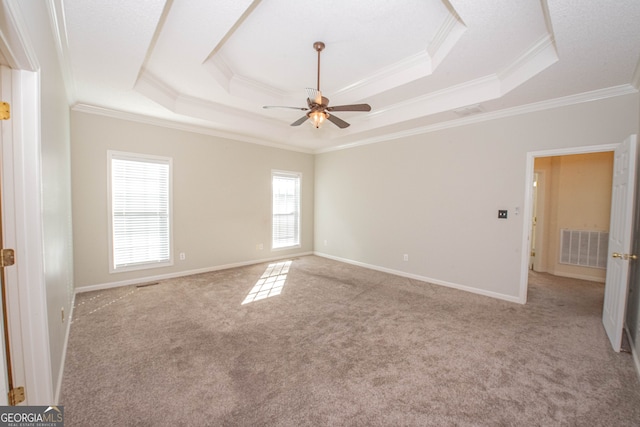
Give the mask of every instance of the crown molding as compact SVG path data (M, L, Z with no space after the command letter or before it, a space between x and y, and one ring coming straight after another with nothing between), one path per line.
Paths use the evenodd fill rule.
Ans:
M246 77L237 74L230 80L228 92L233 96L236 96L254 102L257 100L262 100L266 103L286 103L289 98L297 98L292 94L278 89L274 87Z
M367 97L384 91L399 84L406 83L429 75L433 72L431 59L427 53L423 51L408 57L382 69L377 72L332 93L333 100L348 96L352 99L363 99ZM207 60L204 65L221 87L229 94L246 99L255 100L257 95L269 103L281 102L287 98L294 98L293 94L279 90L274 87L243 76L235 72L221 53L219 52Z
M140 94L172 111L175 111L175 105L180 94L180 93L175 90L159 78L145 69L142 69L134 85L133 89Z
M384 91L396 86L407 83L417 79L431 75L433 71L433 66L430 55L424 50L383 68L368 76L343 88L333 92L332 97L337 99L346 98L360 100Z
M120 119L217 137L281 149L309 154L319 154L336 151L423 134L483 122L583 103L632 94L637 94L639 90L630 84L618 86L562 97L498 111L479 114L449 121L365 139L355 142L314 150L264 140L247 135L213 129L205 126L183 123L175 121L84 104L78 104L72 107L74 111ZM192 104L187 99L187 103Z
M449 14L436 33L435 37L424 50L381 69L376 72L333 93L333 97L338 99L345 98L360 100L377 94L394 87L431 75L436 68L453 48L467 28L456 14L449 10Z
M228 62L219 51L215 56L212 56L203 62L203 66L207 69L222 88L229 93L230 90L230 83L233 78L234 74Z
M260 99L267 104L278 103L282 103L291 98L295 98L294 94L275 88L275 87L247 77L237 73L232 69L228 61L222 53L219 52L202 64L209 72L220 86L229 94L236 97L252 101Z
M382 127L405 121L452 110L468 105L477 104L500 97L500 81L494 74L429 93L379 109L367 114L366 118L375 119L374 127Z
M3 55L8 62L11 68L35 72L39 70L40 67L35 50L28 35L29 32L25 21L18 5L21 2L17 0L5 0L0 3L0 12L3 16L5 25L0 30L0 49Z
M516 58L506 67L500 72L496 74L501 83L501 94L503 95L522 84L555 63L559 60L559 59L552 34L546 34L537 41L528 49Z
M359 141L316 150L303 148L265 140L229 131L216 130L205 126L183 123L175 121L84 104L78 104L72 107L73 111L81 112L147 124L196 133L286 150L310 154L319 154L336 151L423 134L478 123L567 106L610 98L638 93L638 89L629 84L612 87L525 105L493 112L484 113L412 129L364 139ZM187 99L186 104L194 104Z
M255 113L199 98L181 94L156 76L144 70L140 74L134 89L142 95L164 107L171 112L195 119L200 119L217 123L221 128L252 129L259 125L262 134L271 136L271 141L281 140L285 137L281 121L273 118L266 118Z
M511 108L498 111L485 113L435 124L389 134L376 137L368 138L355 142L313 151L318 154L352 148L397 139L463 126L530 113L595 101L610 98L638 93L638 89L630 84L623 85L581 93Z
M252 112L217 103L199 98L180 95L176 100L175 105L172 111L185 116L219 123L225 126L237 129L250 129L255 128L257 124L260 130L260 134L272 135L278 135L282 136L283 126L281 121L271 118L267 118L256 114ZM212 119L215 116L216 120ZM274 139L278 137L271 137Z
M52 0L48 0L46 4L51 23L53 36L55 41L56 49L69 104L72 105L77 102L75 82L73 75L71 64L66 26L66 22L64 10L62 2Z
M447 111L467 105L476 104L499 98L516 87L522 84L559 60L551 34L546 34L518 56L506 67L500 72L452 86L379 109L369 114L368 117L377 117L377 127L388 125L399 121Z
M350 103L385 91L397 86L431 75L437 66L452 49L465 31L466 27L450 7L449 14L436 33L433 40L421 51L402 59L342 88L332 92L334 101L349 97ZM203 64L223 89L232 95L247 99L255 100L257 95L263 97L266 102L279 102L286 98L293 98L294 94L283 91L271 86L246 77L236 72L221 50L229 35L237 29L238 23L243 21L250 9L245 14L218 44L205 60Z
M273 148L309 154L313 154L312 150L300 147L296 147L260 139L254 137L233 132L228 132L197 125L178 122L167 119L120 111L107 108L83 104L77 104L70 108L74 111L140 123L189 132L222 138L242 142L265 146Z
M448 7L450 13L445 21L436 34L434 38L429 45L427 49L432 61L432 68L436 69L438 66L453 48L467 29L461 19L452 7Z

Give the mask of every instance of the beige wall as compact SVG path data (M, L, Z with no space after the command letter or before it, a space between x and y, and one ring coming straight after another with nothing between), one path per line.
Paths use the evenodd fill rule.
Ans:
M536 254L539 258L536 270L564 276L604 282L606 270L602 269L559 264L560 238L561 229L604 231L609 230L613 163L613 152L597 153L551 157L542 157L535 160L534 170L540 174L542 181L539 191L538 211L538 221L540 241L536 248Z
M185 274L216 267L286 256L313 251L314 160L312 155L224 139L201 134L79 112L71 112L72 139L71 152L73 193L75 282L77 288L117 283L165 275ZM109 274L108 258L107 149L171 157L173 161L173 233L174 265L170 267ZM271 251L271 169L302 172L302 247L294 250ZM186 253L186 260L180 261L177 255L181 252ZM256 244L264 244L264 250L257 250Z
M519 296L524 225L522 215L515 215L515 208L523 209L526 183L525 172L528 152L622 142L629 134L638 132L638 95L634 94L478 123L320 155L316 158L316 197L315 234L316 250L329 256L364 264L511 300ZM498 209L509 209L507 220L497 218ZM403 261L403 254L409 254L409 262Z

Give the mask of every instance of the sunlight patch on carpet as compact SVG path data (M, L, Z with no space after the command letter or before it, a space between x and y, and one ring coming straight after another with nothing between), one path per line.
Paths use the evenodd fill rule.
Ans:
M106 302L102 302L101 301L102 294L97 295L84 301L79 302L74 304L73 311L73 316L70 323L72 324L78 321L82 317L91 315L96 313L103 309L108 307L113 304L128 297L134 293L135 288L127 293L122 295L118 298L112 299ZM84 312L83 315L80 315L81 311L79 307L84 305L86 304L91 307L90 311ZM101 302L101 305L97 306L91 304Z
M263 299L275 296L281 293L287 278L287 276L292 260L269 264L265 271L246 297L242 303L242 305Z

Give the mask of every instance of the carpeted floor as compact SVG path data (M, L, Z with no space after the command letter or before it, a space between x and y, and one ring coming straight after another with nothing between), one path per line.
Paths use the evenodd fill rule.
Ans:
M61 401L65 408L65 426L476 426L637 426L640 422L640 384L630 354L613 352L601 324L603 284L531 273L528 304L523 306L348 265L314 256L293 259L289 266L263 264L163 281L148 287L132 286L77 295L66 360Z

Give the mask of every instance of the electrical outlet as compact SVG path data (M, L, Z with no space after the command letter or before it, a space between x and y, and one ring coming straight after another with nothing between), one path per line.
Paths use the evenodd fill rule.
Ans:
M404 254L403 256L403 260L406 262L409 261L409 256L408 254Z
M179 255L180 260L183 261L186 259L186 254L183 252L182 251Z
M499 210L498 213L498 218L501 219L507 219L508 210Z
M260 244L256 244L256 249L259 250L263 250L264 247L262 243L258 243Z

